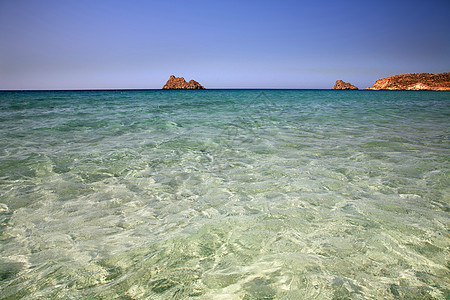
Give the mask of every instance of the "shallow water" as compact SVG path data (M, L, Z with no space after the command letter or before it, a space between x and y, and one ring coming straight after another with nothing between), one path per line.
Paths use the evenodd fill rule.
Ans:
M203 299L450 299L449 260L449 216L450 92L319 91L315 90L245 90L151 91L0 92L0 298L37 298Z

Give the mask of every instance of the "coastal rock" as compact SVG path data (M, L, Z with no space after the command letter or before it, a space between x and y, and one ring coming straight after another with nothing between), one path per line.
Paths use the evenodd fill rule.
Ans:
M176 77L172 74L169 79L163 87L162 89L206 89L196 81L195 80L191 80L187 83L183 77Z
M391 76L385 78L379 79L367 90L450 90L450 72L438 74L426 73L411 73Z
M344 90L357 90L359 89L355 86L347 82L345 82L341 80L337 80L333 88L333 89Z

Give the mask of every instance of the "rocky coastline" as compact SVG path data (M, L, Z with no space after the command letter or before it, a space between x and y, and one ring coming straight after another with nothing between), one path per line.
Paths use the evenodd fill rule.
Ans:
M450 91L450 72L438 74L426 73L413 73L401 74L378 79L372 86L365 89L366 90L421 90L444 91ZM176 77L172 74L162 89L205 89L201 84L194 80L187 81L182 77ZM350 83L341 80L337 80L332 89L335 90L358 90L358 88Z
M425 90L446 91L450 91L450 72L438 74L426 73L412 73L396 75L383 78L377 80L371 87L367 88L367 90Z

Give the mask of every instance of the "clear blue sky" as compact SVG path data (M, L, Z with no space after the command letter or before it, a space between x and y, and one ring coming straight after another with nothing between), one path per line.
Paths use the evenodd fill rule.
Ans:
M361 88L369 87L376 79L390 75L413 72L450 72L450 0L410 1L383 0L375 1L290 1L286 0L260 1L211 1L69 0L0 0L0 89L81 89L122 88L161 88L171 74L197 80L208 88L331 88L337 79L348 81Z

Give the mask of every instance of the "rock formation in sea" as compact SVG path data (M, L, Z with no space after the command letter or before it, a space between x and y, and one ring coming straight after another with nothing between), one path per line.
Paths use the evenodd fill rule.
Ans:
M169 79L163 87L162 89L206 89L196 81L195 80L191 80L187 83L183 77L176 77L172 74Z
M450 72L438 74L426 73L411 73L391 76L385 78L379 79L370 87L366 89L371 90L450 90Z
M357 90L359 89L355 86L347 82L345 82L341 80L337 80L333 88L333 89L344 90Z

